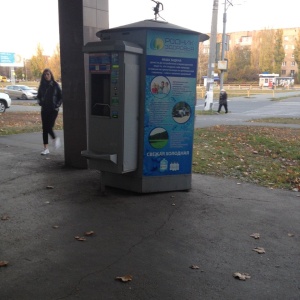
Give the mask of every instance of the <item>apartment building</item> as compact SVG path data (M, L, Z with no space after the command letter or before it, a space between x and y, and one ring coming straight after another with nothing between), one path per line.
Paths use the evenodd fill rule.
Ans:
M282 29L283 31L283 45L285 53L285 58L282 63L281 72L280 76L289 76L294 77L298 72L298 67L293 54L295 48L295 44L300 28L286 28ZM228 43L227 47L229 50L236 45L245 46L252 46L253 41L260 31L243 31L239 32L235 32L227 33L227 39ZM203 43L200 47L200 54L209 54L209 40ZM222 34L217 34L217 40L220 45L222 39Z
M283 45L285 53L285 58L282 64L281 72L280 76L289 76L294 77L295 74L298 73L298 67L295 61L293 51L294 53L296 39L297 39L300 28L287 28L283 30ZM244 31L242 32L238 32L228 33L229 39L229 47L236 45L247 46L251 46L253 38L259 31Z

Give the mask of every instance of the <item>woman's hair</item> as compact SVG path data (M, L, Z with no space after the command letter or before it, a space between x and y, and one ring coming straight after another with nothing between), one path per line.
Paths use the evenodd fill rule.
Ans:
M42 76L41 74L40 84L43 84L41 83L46 82L46 80L44 76L45 73L47 72L51 74L51 81L55 81L55 79L52 72L49 68L45 68L43 71Z

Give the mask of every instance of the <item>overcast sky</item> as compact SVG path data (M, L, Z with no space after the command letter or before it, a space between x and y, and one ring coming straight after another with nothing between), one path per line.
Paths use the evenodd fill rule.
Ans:
M46 55L52 55L56 46L59 42L58 15L58 0L10 0L8 1L1 1L1 21L0 52L11 52L18 53L29 59L35 52L39 42L43 48ZM298 8L299 0L287 0L283 1L269 0L229 0L233 5L232 7L227 0L227 13L226 32L242 31L247 30L258 30L266 28L283 28L300 27L299 10ZM160 13L160 19L196 31L209 34L211 30L212 10L214 0L160 0L163 4L163 9ZM148 19L154 19L154 13L153 9L156 4L151 0L109 0L109 11L110 27L115 27L132 23ZM218 32L223 32L223 22L224 4L225 0L219 0L218 19Z

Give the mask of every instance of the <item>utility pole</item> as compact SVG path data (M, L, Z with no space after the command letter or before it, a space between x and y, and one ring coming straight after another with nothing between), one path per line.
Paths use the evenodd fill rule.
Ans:
M228 46L226 42L227 42L226 33L227 12L227 3L228 1L229 5L233 6L231 2L229 0L225 0L224 5L223 22L223 26L222 43L221 60L222 61L224 62L225 56L225 48L226 50ZM226 65L224 70L222 67L220 77L220 91L223 87L224 77L224 73L227 68L227 65Z
M214 0L213 4L212 17L211 31L210 42L210 48L209 57L208 68L207 79L206 90L205 101L204 110L212 110L213 102L213 97L214 75L214 70L216 58L216 52L217 32L218 10L219 2L218 0Z

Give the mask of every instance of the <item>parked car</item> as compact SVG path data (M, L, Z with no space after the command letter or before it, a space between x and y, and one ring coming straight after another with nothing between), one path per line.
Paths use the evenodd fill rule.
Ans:
M7 94L12 98L20 99L24 100L35 99L37 98L37 90L24 85L7 85L3 90L3 92Z
M0 81L3 82L7 82L7 77L5 76L0 76Z
M11 106L11 99L9 95L5 93L1 93L0 91L0 113L6 112L4 111Z

